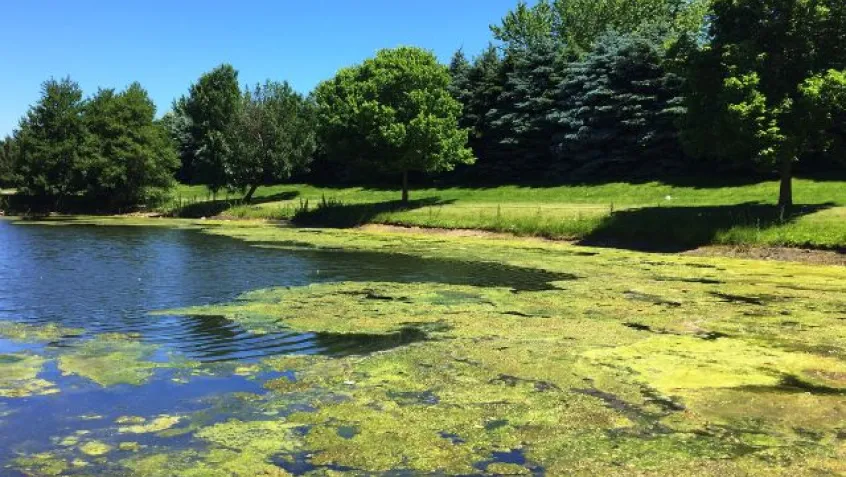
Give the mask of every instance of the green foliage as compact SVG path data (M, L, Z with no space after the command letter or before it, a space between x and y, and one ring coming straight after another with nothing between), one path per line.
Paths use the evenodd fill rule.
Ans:
M118 93L110 89L101 90L87 103L84 118L88 130L96 139L96 152L85 159L86 193L91 197L106 201L114 205L128 205L141 203L147 197L150 190L156 188L166 188L171 185L173 172L178 166L176 153L164 127L155 120L155 106L145 90L138 83L134 83L125 90Z
M473 162L473 155L466 147L468 131L457 126L462 105L449 94L450 77L448 69L439 63L432 53L417 48L402 47L378 51L376 56L359 65L341 70L334 79L321 83L315 93L318 109L321 141L326 154L335 162L341 164L355 164L388 173L402 173L405 178L409 171L430 172L450 170L459 165ZM404 197L408 192L404 186Z
M469 68L456 66L454 60L451 70L453 96L464 105L459 123L461 127L470 129L469 145L479 160L474 169L478 175L501 175L510 168L508 155L499 143L499 139L492 123L496 117L489 112L500 109L500 100L506 80L506 71L498 50L491 44L481 54L475 57Z
M622 34L638 32L645 32L675 35L699 31L710 0L541 0L531 7L521 0L516 8L505 16L500 24L491 27L495 37L509 46L524 47L551 37L578 55L591 50L595 41L608 31L615 31Z
M800 119L805 131L804 136L810 148L819 153L827 153L834 157L846 158L846 71L830 70L825 73L816 75L806 80L800 87L799 109L806 115Z
M313 103L294 91L287 82L281 83L268 81L263 85L257 85L253 90L247 89L244 93L229 138L233 150L226 163L227 185L232 188L249 190L245 199L249 201L258 186L280 182L290 178L291 174L305 168L315 150L314 113Z
M549 116L558 126L555 148L559 161L554 168L567 172L570 177L590 177L605 176L628 177L653 175L658 171L665 172L669 168L678 168L681 153L674 123L684 112L680 78L664 69L662 47L642 37L608 34L599 40L594 50L582 60L568 65L557 93L557 105Z
M17 152L17 149L14 136L8 136L0 141L0 188L11 187L15 185L15 179L14 175Z
M537 177L543 176L548 170L552 157L552 138L554 134L554 125L548 117L554 104L554 96L564 68L563 51L549 38L536 41L522 48L507 49L504 65L506 78L496 108L487 113L493 135L502 149L509 154L500 160L500 170L509 174L517 173Z
M21 192L38 200L55 200L54 206L60 207L67 199L80 197L99 207L119 207L138 204L150 198L154 189L170 187L173 173L177 165L173 147L164 130L155 120L155 107L144 89L137 82L118 94L113 90L102 90L89 100L84 100L82 89L69 79L58 81L52 79L44 83L41 98L21 121L11 153L16 157L16 173Z
M766 168L780 168L782 177L781 206L792 205L792 191L790 184L793 162L804 155L811 149L806 137L808 123L818 123L812 116L820 110L804 99L803 86L808 80L833 68L842 68L846 61L846 51L841 47L846 34L846 4L839 0L715 0L710 25L711 42L692 55L688 75L691 80L690 108L685 135L690 152L699 157L715 157L731 162L751 160Z
M224 64L201 76L197 82L191 86L188 97L176 102L178 114L184 114L187 119L187 140L180 148L193 156L190 160L194 182L207 185L211 190L216 192L227 185L227 176L226 165L232 151L230 132L236 119L241 96L237 71L230 65Z
M21 121L18 135L19 147L19 158L16 167L20 191L31 196L55 198L60 202L64 197L84 191L85 187L83 165L94 149L91 135L87 129L84 118L85 104L82 91L77 83L66 78L61 80L50 79L42 84L42 97L27 113Z

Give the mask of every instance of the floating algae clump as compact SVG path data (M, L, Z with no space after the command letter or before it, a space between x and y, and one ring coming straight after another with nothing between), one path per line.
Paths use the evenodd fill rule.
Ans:
M216 477L253 477L258 476L279 477L291 475L270 462L272 456L283 453L290 453L296 449L295 426L283 420L263 421L247 421L231 420L203 428L196 433L196 437L207 442L211 446L207 452L186 451L140 456L122 462L134 475L145 476Z
M79 447L80 451L84 454L91 456L101 456L106 454L112 451L112 446L99 441L89 441Z
M154 345L145 344L121 334L103 334L84 342L74 349L61 355L58 360L59 367L63 374L67 375L74 374L87 378L102 386L110 386L120 384L140 385L146 382L151 376L158 365L148 360L156 349Z
M51 453L41 453L15 458L12 462L13 466L29 475L40 476L56 476L63 475L70 467L66 460Z
M127 416L116 419L117 424L129 424L118 428L118 433L140 434L160 432L171 428L180 422L183 417L177 416L161 415L148 422L143 418Z
M0 321L0 337L18 341L30 342L53 341L66 337L77 336L81 334L82 330L71 328L67 328L57 324L51 323L44 325L33 325L29 324L5 321Z
M0 354L0 397L11 398L50 394L59 392L53 383L37 377L46 361L44 357L23 353L14 353L12 354Z
M45 325L32 325L25 323L18 323L10 321L0 321L0 337L10 339L10 340L35 342L40 341L55 341L62 338L78 336L82 334L82 330L75 328L69 328L53 323L49 323Z

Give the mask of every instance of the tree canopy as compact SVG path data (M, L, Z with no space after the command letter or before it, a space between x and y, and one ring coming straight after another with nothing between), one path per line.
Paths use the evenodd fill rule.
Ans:
M713 156L728 161L754 161L763 167L780 170L782 181L778 204L787 207L793 204L791 181L794 163L811 149L806 133L809 122L819 124L814 113L820 105L804 99L818 89L814 84L836 85L835 76L825 74L830 69L841 70L846 68L846 49L842 48L846 27L846 4L840 0L714 0L710 31L711 41L691 56L689 108L685 137L689 152L699 157Z
M318 108L321 143L328 154L335 162L361 164L389 173L400 173L403 178L403 202L408 200L407 176L410 171L429 172L449 170L460 164L472 163L474 159L470 150L466 146L469 132L458 125L462 105L450 95L450 75L447 67L440 64L432 53L418 48L402 47L378 51L376 56L359 65L341 70L334 79L321 83L314 92Z
M84 118L88 130L96 140L94 151L85 159L86 191L90 196L118 204L136 204L142 202L149 188L166 188L173 182L173 172L178 168L178 160L173 146L163 125L155 120L155 106L145 90L138 83L134 83L125 90L117 93L111 89L102 89L87 103Z
M187 136L182 144L183 156L188 154L193 182L206 185L215 192L227 186L228 181L226 165L232 152L231 133L242 97L238 80L238 73L230 64L223 64L204 74L190 88L188 96L176 101L177 115L186 117L177 125L184 126L187 130L178 132Z
M312 157L316 147L314 106L312 102L293 90L287 82L268 82L245 90L229 138L232 149L226 164L228 187L236 189L248 189L244 199L249 202L258 186L265 184L273 184L290 178L293 173L305 169Z
M490 27L496 38L510 47L524 48L536 42L551 39L565 46L574 54L582 54L591 50L595 42L606 32L613 31L623 34L648 32L665 34L684 34L698 31L708 10L708 0L541 0L531 6L522 1L502 19L501 24Z
M94 151L94 141L87 129L84 118L85 104L82 91L78 84L69 78L60 80L50 79L42 84L42 96L20 121L18 137L19 145L19 158L17 165L18 186L21 192L34 196L55 198L59 204L67 196L85 190L84 164Z

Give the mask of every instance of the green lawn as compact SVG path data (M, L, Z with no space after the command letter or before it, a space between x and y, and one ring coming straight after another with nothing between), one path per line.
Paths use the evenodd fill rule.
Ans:
M181 186L176 189L167 211L184 216L221 216L234 218L293 219L305 225L328 226L353 226L369 223L446 228L479 229L523 235L637 246L641 248L687 248L711 244L744 244L841 248L846 246L846 181L817 181L800 179L795 181L796 210L784 218L774 206L779 184L774 181L741 186L715 187L676 186L655 182L640 184L615 183L599 185L542 187L505 186L484 188L426 188L412 191L410 206L404 207L397 203L399 190L358 187L324 188L307 185L284 185L259 188L252 205L238 205L238 196L221 196L213 203L207 189L199 186Z

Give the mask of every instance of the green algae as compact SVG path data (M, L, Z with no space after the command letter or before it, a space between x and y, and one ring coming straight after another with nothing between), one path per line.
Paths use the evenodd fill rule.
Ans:
M9 398L16 398L37 395L53 394L59 392L54 383L37 377L47 360L40 356L24 353L14 353L12 354L0 354L0 397Z
M80 452L86 455L96 457L101 456L107 454L113 450L113 447L100 441L90 441L85 443L79 447Z
M10 339L15 341L32 342L46 342L58 340L62 338L79 336L82 332L82 330L64 327L55 323L51 323L44 325L34 325L23 323L4 321L0 321L0 337Z
M334 358L322 356L282 356L229 370L248 377L270 368L293 375L266 381L267 396L239 401L241 407L255 411L221 423L206 415L187 415L179 433L189 432L208 447L193 450L146 447L118 461L133 475L286 475L273 461L291 452L304 452L319 472L346 468L365 475L402 469L416 474L529 473L541 467L550 475L836 475L846 472L846 396L843 392L846 373L846 272L843 268L711 258L648 255L610 250L581 250L568 245L512 240L438 237L352 231L309 231L232 223L205 231L281 248L308 242L315 249L379 250L429 257L493 262L579 276L546 290L516 292L510 287L481 287L425 283L335 283L248 292L233 303L174 312L225 316L257 334L291 329L298 332L392 336L414 328L427 338L375 353ZM496 456L519 448L524 463L496 462ZM290 403L306 404L310 409L282 417L281 408Z
M69 463L64 459L56 456L50 453L39 453L31 455L15 458L12 462L14 467L30 475L39 476L56 476L63 475L70 467Z
M59 369L66 375L77 375L88 379L104 387L120 384L140 385L148 381L156 368L161 366L148 360L156 349L155 346L142 343L125 335L113 334L101 334L60 355L58 361Z
M187 451L148 455L127 460L123 463L134 475L145 476L178 476L182 477L207 476L213 477L220 476L250 477L259 476L285 476L290 474L270 462L271 457L280 453L294 451L296 447L293 425L280 420L266 421L247 421L231 420L200 429L194 436L210 444L209 450L204 452Z
M123 416L117 419L116 423L121 424L117 431L122 434L137 434L158 433L170 429L176 425L182 420L181 416L160 415L148 422L143 417Z

